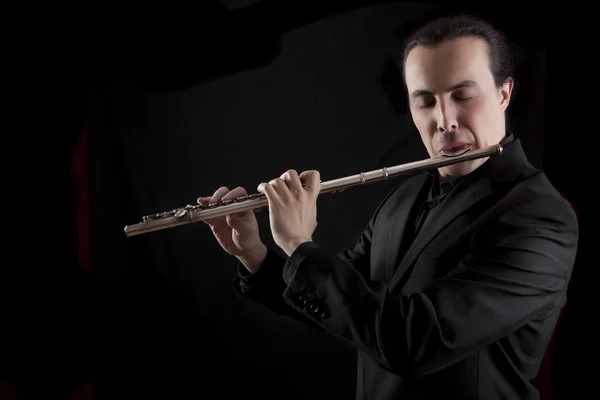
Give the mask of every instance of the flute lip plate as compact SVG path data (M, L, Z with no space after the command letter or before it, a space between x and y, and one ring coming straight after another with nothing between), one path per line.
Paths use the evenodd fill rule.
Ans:
M447 155L449 154L441 154L443 157L452 158L458 157L463 155L472 149L469 147L465 149L461 152L462 153Z

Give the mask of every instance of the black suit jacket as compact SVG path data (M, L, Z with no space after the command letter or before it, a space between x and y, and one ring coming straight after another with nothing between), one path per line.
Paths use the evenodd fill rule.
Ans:
M575 258L578 235L576 215L570 205L554 188L545 176L528 162L519 141L515 140L504 147L503 155L492 157L462 181L431 214L404 255L398 253L406 229L413 229L407 221L428 174L420 174L396 186L378 207L368 225L354 247L332 258L314 242L304 243L286 260L271 250L258 272L248 277L242 266L233 284L237 292L260 302L277 312L291 316L318 330L326 331L358 349L357 400L410 399L536 399L540 396L530 381L535 378L561 309L566 301L566 290Z

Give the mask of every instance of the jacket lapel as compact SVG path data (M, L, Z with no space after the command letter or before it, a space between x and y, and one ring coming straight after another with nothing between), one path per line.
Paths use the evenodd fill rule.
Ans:
M405 256L401 258L400 264L391 278L390 284L390 288L394 287L414 263L423 250L457 218L491 193L491 186L489 181L486 177L481 177L475 182L468 182L464 181L451 191L442 204L431 213L412 244L408 249ZM392 269L396 266L396 259L389 260L393 262ZM396 241L392 241L393 247L397 249ZM402 223L407 222L403 219Z
M419 206L415 203L421 190L423 190L427 175L424 173L409 179L404 183L402 188L398 191L393 203L393 206L384 208L386 211L380 216L377 231L385 235L381 240L385 245L384 250L378 257L384 256L384 259L379 259L372 265L384 267L373 271L372 276L372 280L389 282L396 264L398 254L401 244L404 239L406 229L411 227L407 227L409 217L414 207Z

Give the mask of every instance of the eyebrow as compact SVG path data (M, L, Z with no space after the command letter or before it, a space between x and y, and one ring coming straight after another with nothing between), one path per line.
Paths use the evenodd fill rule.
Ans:
M446 93L462 88L467 87L477 86L476 82L472 80L465 80L457 84L453 85L445 90ZM412 93L412 97L416 97L428 95L433 95L433 91L423 90L416 90Z

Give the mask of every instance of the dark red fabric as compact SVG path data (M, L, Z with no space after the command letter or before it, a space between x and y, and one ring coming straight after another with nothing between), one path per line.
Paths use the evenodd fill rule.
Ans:
M77 258L82 268L88 272L92 272L91 243L91 228L90 224L91 218L90 188L89 179L89 150L88 130L85 125L82 130L70 164L70 172L76 183L77 188L76 213ZM95 398L95 388L94 381L90 380L85 382L76 389L67 400L91 400Z
M5 400L24 400L26 399L23 393L18 388L7 381L0 381L0 399Z
M91 233L90 222L91 214L89 178L88 151L89 144L87 127L84 126L73 155L70 166L70 171L77 184L76 217L76 225L78 260L81 266L88 272L92 272L91 253Z
M67 400L91 400L95 399L95 386L93 381L88 381L83 384L73 393L71 395Z

